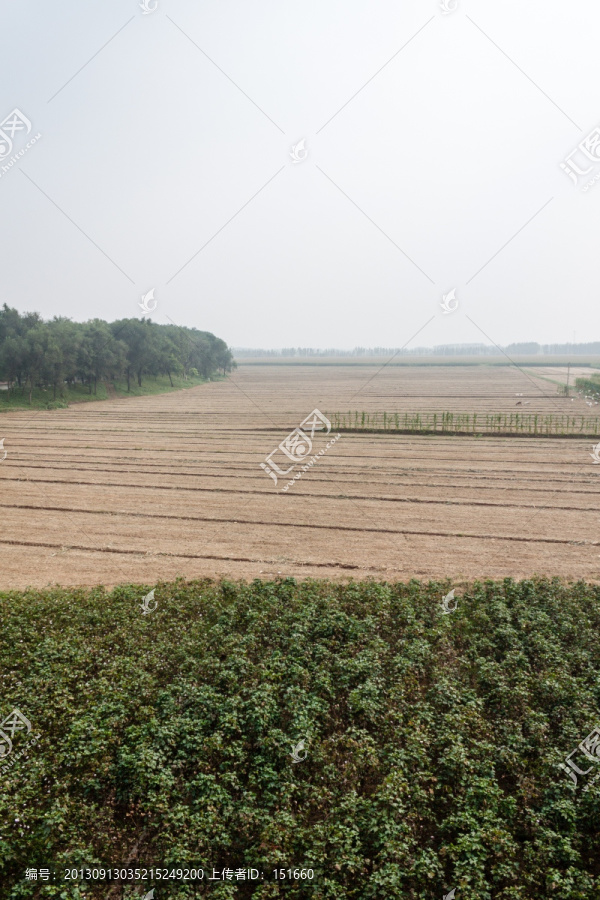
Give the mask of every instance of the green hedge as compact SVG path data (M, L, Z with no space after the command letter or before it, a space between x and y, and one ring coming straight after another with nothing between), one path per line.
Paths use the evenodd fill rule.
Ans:
M456 888L456 900L593 900L600 892L600 781L587 792L570 780L559 765L600 722L600 588L582 582L566 586L557 580L485 582L457 589L458 609L445 616L441 601L450 583L333 583L285 580L247 584L181 581L156 587L156 610L143 616L140 603L149 586L0 594L0 718L19 708L41 739L0 780L0 898L141 896L154 885L156 900L187 897L400 898L432 900ZM216 882L195 886L155 881L109 895L109 887L24 881L25 867L127 866L255 867L266 874L263 882ZM275 868L312 867L318 875L317 884L274 884L267 875ZM291 748L304 736L307 758L294 764ZM16 734L13 755L26 742Z
M576 389L590 395L595 395L600 394L600 376L596 375L592 375L591 378L578 377L575 381L575 385Z

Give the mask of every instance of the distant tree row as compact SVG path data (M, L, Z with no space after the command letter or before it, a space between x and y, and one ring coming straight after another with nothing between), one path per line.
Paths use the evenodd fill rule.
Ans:
M357 357L390 356L394 355L411 356L501 356L503 351L494 345L476 344L457 344L439 345L432 347L419 347L410 349L378 347L371 348L357 347L351 350L302 348L263 349L251 348L233 348L233 354L239 358L266 357L331 357L336 356ZM503 348L506 355L600 355L600 341L588 343L540 344L536 342L513 343Z
M134 378L140 387L144 376L168 375L172 385L172 375L182 376L199 375L206 378L219 371L226 373L236 365L226 343L210 333L174 325L159 325L147 319L124 319L110 323L97 319L79 324L63 317L57 317L45 322L38 313L20 313L4 304L0 312L0 381L7 381L9 392L16 386L29 393L29 403L34 387L52 388L54 397L63 393L64 385L85 384L95 393L98 382L126 378L128 391Z

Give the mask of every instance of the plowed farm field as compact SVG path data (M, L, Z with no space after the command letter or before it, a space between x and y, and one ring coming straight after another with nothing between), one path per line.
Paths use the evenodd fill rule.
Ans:
M556 575L569 579L600 580L600 467L590 458L594 442L588 438L564 438L345 433L326 450L330 437L318 431L313 435L313 464L286 492L283 488L302 464L276 482L259 466L316 407L323 412L434 410L477 412L513 410L519 393L532 413L589 414L584 400L558 397L556 383L565 381L564 371L485 366L412 367L294 366L241 366L229 379L170 394L75 405L66 410L10 412L0 415L0 433L7 456L0 464L0 588L136 583L152 585L179 576L245 578L283 576L404 580L414 577L465 581L485 577ZM273 459L282 467L280 450Z

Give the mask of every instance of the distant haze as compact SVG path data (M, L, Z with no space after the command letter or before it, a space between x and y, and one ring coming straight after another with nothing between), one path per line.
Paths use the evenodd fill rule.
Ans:
M567 358L585 356L600 356L600 341L584 344L561 344L541 345L537 343L530 342L513 344L504 347L482 344L466 344L438 345L434 347L397 348L376 347L372 348L357 347L350 350L335 348L318 349L314 348L282 348L278 349L250 348L231 348L235 358L269 357L302 358L329 356L369 357L378 356L434 356L449 357L460 356L465 357L488 356L511 358L509 356L563 356Z
M32 123L31 136L14 135L15 153L39 132L42 136L5 172L0 162L0 193L3 260L0 304L81 321L139 316L139 297L154 287L158 306L153 319L208 330L236 347L408 347L482 343L489 345L531 341L547 344L600 340L598 225L600 214L600 181L582 193L559 166L600 121L599 5L596 0L484 2L459 0L457 11L443 16L438 0L331 0L327 2L159 0L156 11L144 16L137 0L21 2L3 5L0 121L17 107ZM453 289L459 306L446 315L439 303ZM593 173L600 170L600 159L588 161Z

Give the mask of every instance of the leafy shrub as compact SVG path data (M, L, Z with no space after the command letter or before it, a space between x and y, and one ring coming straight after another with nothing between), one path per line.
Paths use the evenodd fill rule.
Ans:
M139 605L149 586L0 593L1 718L15 707L30 719L41 741L0 780L0 898L109 896L107 886L71 887L23 880L26 867L160 866L255 867L266 874L264 882L154 883L157 898L218 897L405 898L431 900L457 887L456 900L592 899L600 889L600 787L577 789L559 765L600 721L600 588L582 582L566 585L557 580L487 581L457 589L458 609L444 616L441 601L451 584L334 583L285 579L274 582L178 582L156 586L156 610L144 616ZM317 885L272 883L269 872L292 866L316 869ZM304 737L307 757L294 764L291 749ZM139 885L113 896L141 897Z
M575 379L575 386L577 390L595 397L600 394L600 376L595 374L588 378L580 377Z

